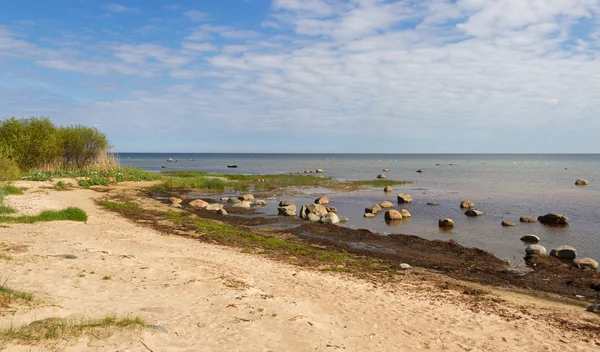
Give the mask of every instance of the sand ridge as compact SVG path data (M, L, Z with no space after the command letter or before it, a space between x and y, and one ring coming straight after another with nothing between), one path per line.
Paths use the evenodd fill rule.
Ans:
M103 193L82 189L59 192L38 187L21 196L7 196L7 203L27 213L78 205L90 215L87 223L61 222L15 225L0 229L0 242L12 245L28 245L28 252L11 254L14 260L0 262L1 273L11 288L31 291L44 302L38 307L3 314L0 326L18 325L49 317L100 317L109 313L143 317L147 322L165 327L168 333L145 329L140 336L121 336L100 340L92 338L61 342L60 351L147 351L138 338L155 351L515 351L589 351L598 348L598 340L586 338L572 331L565 331L509 305L505 308L510 314L503 315L470 307L459 300L460 292L439 289L434 285L409 278L395 284L378 284L338 274L307 270L229 248L203 243L192 239L165 235L101 209L93 200L103 197ZM581 308L520 297L535 311L550 309L574 320L585 314ZM31 346L6 346L9 351L30 351ZM57 258L54 254L72 253L79 258L72 260Z

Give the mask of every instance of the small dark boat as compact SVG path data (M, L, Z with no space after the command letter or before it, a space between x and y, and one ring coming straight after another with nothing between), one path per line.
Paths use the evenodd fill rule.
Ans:
M236 168L239 166L235 165L227 165L228 168Z

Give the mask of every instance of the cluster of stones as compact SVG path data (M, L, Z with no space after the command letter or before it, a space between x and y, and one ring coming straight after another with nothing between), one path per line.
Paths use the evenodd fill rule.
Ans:
M318 170L317 168L315 172L318 173L324 173L324 170L319 168ZM313 171L309 169L305 170L304 169L304 173L312 173Z
M556 258L569 263L579 269L585 269L597 271L599 265L597 261L591 258L584 257L579 259L577 256L577 250L571 246L564 245L553 249L550 251L549 255ZM525 235L520 239L526 243L531 243L526 247L525 251L527 255L547 255L547 251L545 247L537 244L540 240L538 236L534 235Z

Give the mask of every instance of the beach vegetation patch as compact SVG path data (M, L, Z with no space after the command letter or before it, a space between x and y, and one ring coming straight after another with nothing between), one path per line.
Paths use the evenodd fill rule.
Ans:
M38 320L23 326L0 329L0 340L4 345L11 343L34 346L42 344L63 341L72 341L87 336L99 339L105 339L120 331L142 331L147 325L143 319L139 317L119 317L110 315L102 318L94 319L81 319L47 318L42 320Z
M25 303L30 303L34 301L34 296L30 293L22 291L14 290L6 286L7 279L0 285L0 307L9 307L14 304Z
M23 189L20 188L12 185L3 185L5 186L0 186L0 193L6 195L23 195Z
M28 224L40 222L57 221L79 221L83 222L88 220L87 214L79 208L74 207L70 207L62 210L47 210L42 212L38 215L30 216L31 215L17 216L0 216L0 223L24 223Z

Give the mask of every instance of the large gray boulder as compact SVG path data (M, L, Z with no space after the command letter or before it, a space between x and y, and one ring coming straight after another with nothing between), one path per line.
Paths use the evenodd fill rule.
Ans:
M317 198L314 203L317 204L328 204L329 202L329 200L327 196L324 196Z
M402 220L403 217L400 211L396 210L387 210L385 214L385 220Z
M202 209L206 208L209 204L209 203L201 199L197 199L192 201L188 204L191 206L198 209Z
M449 228L450 227L454 227L454 222L452 219L448 218L442 218L444 219L439 219L438 224L439 227Z
M475 207L474 203L472 201L468 200L463 200L460 204L460 208L463 209L474 209Z
M223 205L221 204L216 203L214 204L210 204L204 209L211 211L217 211L223 208Z
M525 234L519 239L525 243L536 244L540 241L540 238L538 236L531 234Z
M235 203L231 206L233 207L238 208L251 208L251 203L248 201L241 201L237 203Z
M551 250L550 255L559 259L574 260L577 256L577 252L575 248L570 246L561 246Z
M484 213L478 210L472 209L470 209L465 212L465 215L472 217L475 217L484 215Z
M399 203L412 203L413 200L411 195L403 193L399 194L398 193L397 198Z
M331 212L324 215L320 218L320 222L323 223L338 224L340 221L338 217L335 213L331 213Z
M592 270L597 271L599 266L598 262L595 260L591 258L577 258L573 260L573 265L578 268L580 269L584 269L588 268Z
M411 217L411 215L409 211L405 209L401 209L400 212L400 213L402 217L402 218L406 218Z
M306 218L305 220L307 220L311 222L319 222L321 218L321 217L314 213L309 213Z
M537 222L537 218L536 218L532 216L521 216L519 220L521 222L530 223Z
M546 255L547 252L545 247L542 246L537 244L533 244L526 247L525 251L527 255L531 255L535 254Z
M296 216L297 209L295 205L291 204L293 205L281 206L283 207L278 207L278 213L279 215L290 216Z
M311 205L304 206L301 208L300 213L300 217L304 219L308 219L308 214L313 214L318 217L318 222L320 219L320 217L328 213L328 212L325 206L318 204L309 204Z
M561 214L555 214L552 213L541 216L538 217L538 221L539 221L544 224L565 225L567 225L569 221L569 218Z
M388 201L383 201L379 203L379 206L382 208L393 208L394 206L394 204Z

